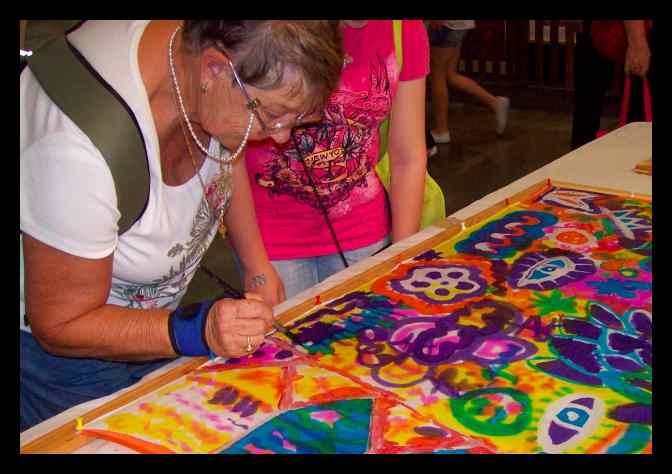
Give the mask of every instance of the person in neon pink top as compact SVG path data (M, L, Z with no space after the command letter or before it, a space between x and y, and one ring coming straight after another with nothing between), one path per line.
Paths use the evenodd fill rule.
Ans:
M339 84L328 100L321 121L294 128L288 140L276 140L272 137L262 142L249 144L246 153L246 164L261 233L270 260L282 278L288 299L345 267L336 240L350 264L419 231L426 167L425 128L425 83L429 70L429 45L426 31L421 21L402 21L403 66L400 70L396 60L392 20L342 21L343 44L346 55ZM390 118L389 153L391 162L391 190L388 203L385 191L375 171L379 153L379 125L389 114ZM333 233L324 216L326 211Z

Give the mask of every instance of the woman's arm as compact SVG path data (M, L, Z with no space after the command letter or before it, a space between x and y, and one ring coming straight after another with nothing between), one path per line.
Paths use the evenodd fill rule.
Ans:
M25 267L25 286L26 308L32 333L45 350L53 354L66 357L92 357L116 360L148 360L165 357L175 357L168 333L168 318L170 311L165 309L141 310L106 304L111 285L113 255L100 259L89 259L75 256L53 248L24 233L23 244Z
M230 207L224 218L228 233L229 240L240 259L243 267L245 290L261 295L265 302L273 306L285 300L284 286L276 271L269 261L258 226L254 205L244 161L240 159L234 164L232 173L233 191Z
M633 74L644 77L648 71L650 64L650 57L651 55L646 35L644 20L624 20L624 24L627 38L627 46L625 64L625 72L629 74Z
M46 351L57 356L80 358L95 358L122 361L143 361L176 356L170 340L168 319L171 311L167 309L132 309L106 303L111 285L113 255L100 259L90 259L74 256L51 247L24 233L23 240L26 309L32 334ZM269 307L262 302L247 300L218 300L210 309L207 318L205 335L208 346L217 355L236 357L246 354L247 336L251 337L256 346L260 345L264 335L271 327L272 313Z
M425 77L415 80L399 82L397 92L392 104L390 123L389 148L391 181L390 194L392 221L392 241L397 242L419 231L424 191L424 184L427 162L425 136Z

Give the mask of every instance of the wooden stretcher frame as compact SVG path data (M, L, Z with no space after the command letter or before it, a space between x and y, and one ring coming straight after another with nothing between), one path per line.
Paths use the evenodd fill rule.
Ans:
M634 171L640 174L644 174L647 175L652 176L652 158L648 159L640 162L635 166Z
M326 302L341 296L363 284L387 273L402 261L430 249L436 245L452 238L477 223L485 220L513 204L536 197L553 187L565 187L573 189L624 196L651 201L651 196L631 193L623 190L590 186L554 180L549 178L533 185L517 193L462 221L450 217L435 225L443 230L437 234L377 264L320 294L320 301ZM204 356L189 361L84 414L39 437L20 448L20 454L57 453L70 453L97 439L79 433L77 429L78 423L87 423L154 391L159 389L194 370L208 361ZM310 298L280 314L278 318L282 324L286 324L302 316L316 306L315 298Z

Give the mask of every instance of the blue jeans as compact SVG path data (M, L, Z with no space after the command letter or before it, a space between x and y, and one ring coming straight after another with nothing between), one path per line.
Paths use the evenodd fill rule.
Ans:
M283 281L286 297L289 299L304 290L317 284L333 274L345 268L341 256L337 253L330 255L288 260L275 260L271 262ZM343 252L349 265L374 254L388 245L392 240L388 237L380 241L362 248Z
M469 30L455 30L442 26L441 28L437 29L428 28L428 38L431 47L450 48L448 47L454 48L459 47L462 43Z
M330 255L288 260L271 260L271 263L278 273L283 283L287 300L302 291L315 285L335 273L345 268L339 253ZM374 254L390 244L391 240L389 236L379 241L362 248L344 252L348 265L352 265L358 261ZM243 280L242 267L235 250L232 255L241 279Z
M93 359L58 357L46 353L30 333L20 330L20 432L78 404L108 395L135 383L147 374L171 361L171 359L139 363L116 362Z

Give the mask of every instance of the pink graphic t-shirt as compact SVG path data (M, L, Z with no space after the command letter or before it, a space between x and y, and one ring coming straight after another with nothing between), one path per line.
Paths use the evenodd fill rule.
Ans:
M292 138L280 146L271 139L247 145L246 163L262 237L271 260L295 259L332 254L338 251L321 210L326 208L342 249L346 251L364 247L383 239L390 231L390 218L384 189L375 172L379 151L378 127L389 113L399 80L406 81L425 77L429 71L429 49L426 31L421 21L402 21L403 67L400 73L396 60L392 20L370 20L361 28L344 27L343 38L346 57L339 84L327 103L322 122L293 130L297 148Z

